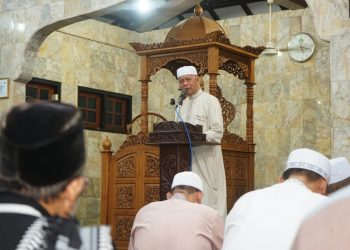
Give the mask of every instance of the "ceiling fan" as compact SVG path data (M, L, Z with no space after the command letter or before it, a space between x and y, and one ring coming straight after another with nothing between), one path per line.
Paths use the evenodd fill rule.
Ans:
M269 5L269 40L267 43L266 48L262 53L262 55L269 56L273 56L278 54L278 50L276 49L274 44L272 41L272 8L273 0L267 0L267 2Z

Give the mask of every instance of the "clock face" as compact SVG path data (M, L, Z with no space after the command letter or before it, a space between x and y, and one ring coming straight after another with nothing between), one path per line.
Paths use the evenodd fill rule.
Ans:
M299 33L297 34L291 38L288 44L288 52L290 57L294 60L298 62L302 62L306 61L311 58L314 52L315 46L315 44L313 40L309 34L305 33Z

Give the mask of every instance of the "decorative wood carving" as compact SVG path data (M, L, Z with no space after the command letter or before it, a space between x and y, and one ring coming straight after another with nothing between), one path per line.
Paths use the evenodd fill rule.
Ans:
M247 73L241 68L245 66L244 64L240 64L234 61L230 60L228 61L227 61L220 66L220 69L225 71L231 74L232 74L240 79L244 79L247 78Z
M235 185L234 191L235 189L235 191L233 195L233 204L243 195L248 191L246 186L244 185Z
M104 140L103 138L102 147L103 145L103 150L108 151L112 148L111 147L112 144L109 138L108 137L107 135Z
M255 47L249 46L245 46L243 47L239 47L246 51L254 54L258 56L259 55L267 48L263 46Z
M161 194L166 194L171 188L171 184L173 176L178 172L177 169L177 160L176 155L168 155L162 160L161 165L168 167L162 169L160 182L164 184L160 186L162 187L160 189ZM162 198L164 199L166 197L161 197L162 200Z
M246 180L247 176L247 164L246 159L238 158L236 158L233 170L233 174L234 180Z
M147 116L148 110L148 85L149 79L150 78L141 80L141 131L143 134L147 134L148 132L148 114Z
M205 134L202 133L202 125L193 125L189 123L186 123L170 121L168 122L161 122L154 125L153 132L149 134L149 140L148 144L160 144L166 142L169 144L174 144L186 142L188 141L186 130L184 128L184 124L185 124L189 133L193 145L198 143L202 144L206 142Z
M219 63L219 68L228 72L232 74L240 79L245 79L249 77L249 69L248 64L249 66L249 60L248 58L241 55L235 54L230 53L226 51L220 51L218 65Z
M153 57L149 57L149 62L148 73L149 75L153 75L162 68L167 68L166 65L172 61L187 61L188 63L189 64L196 65L196 66L198 70L199 74L202 74L202 71L207 69L208 68L207 63L208 59L207 58L207 54L205 50L200 50L202 51L196 51L196 53L195 54L191 53L186 53L174 55L169 55ZM176 69L169 67L168 69L173 72L174 75L176 75Z
M231 159L229 158L225 158L224 156L223 160L225 169L225 172L226 180L232 180L232 171L231 171L233 167L233 164Z
M248 143L252 144L253 142L253 100L254 94L253 89L253 85L254 87L255 83L248 82L246 81L245 83L247 87L246 95L247 99L247 109L246 114L247 112L246 131L246 138Z
M125 140L121 146L118 151L122 150L128 147L130 147L136 145L144 144L148 142L148 134L145 133L141 131L139 134L135 135L129 135L126 140Z
M132 155L120 160L117 164L117 173L116 171L117 177L135 177L135 156L133 155Z
M116 216L115 219L115 236L114 238L118 241L128 241L130 237L130 229L131 229L133 224L134 218L133 216Z
M224 132L223 136L222 141L231 144L247 144L247 141L239 135L229 132L228 127L230 123L234 120L235 114L236 113L235 106L224 98L222 95L222 91L220 87L217 87L217 97L219 101L222 108L223 116L224 128Z
M145 204L148 204L155 201L159 201L160 193L160 191L159 184L156 185L152 184L146 184L145 187Z
M230 102L228 101L223 97L221 88L218 85L217 87L217 97L220 103L222 109L223 121L224 125L224 130L226 131L228 127L229 124L234 120L236 112L235 106Z
M247 141L242 137L236 134L232 133L231 133L228 131L224 131L224 133L223 137L222 142L225 142L231 144L247 144Z
M133 185L117 185L116 188L116 208L121 209L130 209L135 208L134 195L135 197L135 186Z
M168 151L169 147L165 147L164 152L161 147L161 154L163 151L165 155L164 159L162 160L160 164L161 168L160 183L160 199L165 201L166 197L166 193L170 191L171 189L171 185L173 178L176 173L189 170L188 155L189 157L188 151L188 147L184 147L179 149L179 155L181 155L181 158L179 159L177 154L171 154L175 151L169 150ZM184 151L186 152L187 149L187 155Z
M137 51L151 50L158 49L172 47L191 45L196 44L214 42L218 42L226 44L230 44L230 40L226 37L224 33L220 31L215 31L206 35L205 37L197 39L181 40L174 38L170 38L169 41L163 43L159 43L145 44L135 42L129 44Z
M146 154L146 160L145 177L158 177L160 176L159 167L159 158L152 155Z

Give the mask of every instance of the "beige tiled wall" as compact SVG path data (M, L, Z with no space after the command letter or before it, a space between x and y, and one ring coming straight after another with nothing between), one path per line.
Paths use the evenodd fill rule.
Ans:
M309 9L297 11L286 11L273 14L273 40L280 47L286 47L289 37L300 31L311 33L317 44L316 51L311 60L304 63L293 62L285 51L274 57L261 57L255 63L256 80L254 104L254 118L256 151L255 170L255 187L260 188L274 183L284 166L289 151L298 147L310 147L329 155L331 151L329 64L329 44L317 38ZM37 56L33 61L33 75L37 77L62 82L62 101L77 104L77 86L82 86L131 95L133 106L133 117L140 113L140 85L138 81L139 67L139 59L128 43L133 42L151 43L163 41L168 30L159 30L141 34L129 31L92 20L88 20L71 25L52 33L41 46ZM125 139L125 135L92 131L85 131L88 156L86 172L92 183L80 203L78 214L84 225L98 223L100 172L100 141L107 135L111 138L114 152ZM256 46L266 45L268 37L268 15L257 15L226 20L221 23L232 43L241 46L249 45ZM170 120L174 117L173 107L169 105L170 98L178 98L177 81L168 70L162 69L152 77L149 86L149 111L158 112ZM245 87L242 82L225 72L220 72L218 79L219 86L223 89L224 97L236 106L236 117L229 130L245 137L245 116L246 102ZM22 102L24 95L24 85L16 82L13 91L19 92L12 96ZM208 77L204 77L205 87L208 91Z

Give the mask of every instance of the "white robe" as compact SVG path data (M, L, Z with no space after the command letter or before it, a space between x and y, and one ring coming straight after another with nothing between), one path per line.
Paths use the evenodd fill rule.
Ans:
M226 184L225 173L222 154L221 145L201 145L201 146L192 146L192 170L202 178L204 187L204 195L202 203L207 205L217 210L222 217L225 218L227 213L226 202ZM201 90L200 89L197 93L185 99L179 109L180 118L176 113L176 121L184 121L196 125L198 124L203 126L203 131L206 135L206 141L220 144L223 134L223 120L221 107L217 98Z
M299 227L305 217L316 207L324 203L327 198L320 194L314 193L310 190L300 181L296 179L289 179L284 182L270 187L250 192L242 196L236 203L226 218L225 225L224 241L222 250L289 250L291 247Z

